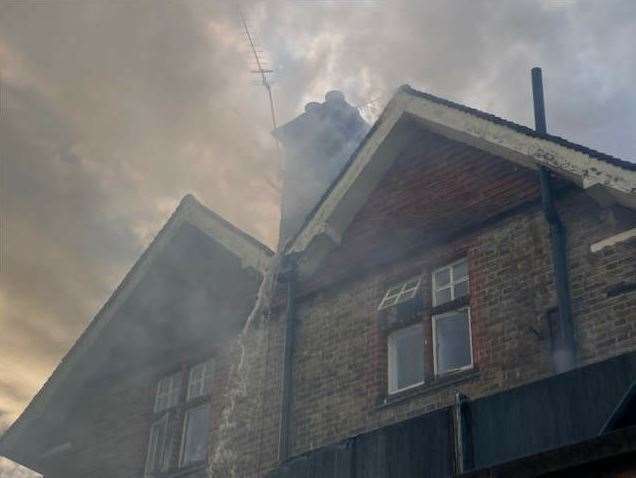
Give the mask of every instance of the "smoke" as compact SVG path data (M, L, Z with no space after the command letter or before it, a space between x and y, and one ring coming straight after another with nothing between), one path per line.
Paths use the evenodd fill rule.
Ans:
M272 245L276 242L279 194L268 184L275 180L279 162L270 135L271 124L264 91L250 72L252 64L233 3L217 0L106 2L52 2L8 0L0 6L1 210L2 222L0 296L0 406L5 424L16 417L186 192L193 192L215 211ZM270 1L244 1L243 9L269 65L274 68L274 94L280 124L299 114L304 103L322 99L326 90L341 89L352 104L384 105L397 85L404 83L531 125L529 69L539 64L544 70L549 131L627 159L636 157L631 132L636 121L636 56L631 53L636 30L636 3L630 0L552 2L543 0L373 1Z

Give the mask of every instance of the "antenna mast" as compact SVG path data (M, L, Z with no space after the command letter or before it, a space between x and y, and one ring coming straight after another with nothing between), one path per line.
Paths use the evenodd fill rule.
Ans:
M249 42L250 48L256 62L257 69L252 72L261 75L261 81L267 92L270 108L273 130L277 129L277 125L273 98L271 86L267 74L273 71L270 69L264 69L257 51L252 37L241 9L239 8L239 15L245 33ZM279 146L278 139L276 141L277 148Z

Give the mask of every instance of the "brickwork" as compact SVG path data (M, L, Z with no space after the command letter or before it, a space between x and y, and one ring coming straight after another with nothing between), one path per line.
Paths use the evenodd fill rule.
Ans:
M187 366L204 360L214 355L216 363L215 379L209 401L211 409L212 430L217 426L223 403L230 362L230 358L226 348L215 347L207 351L191 351L191 357L186 354L169 355L141 371L132 372L129 376L109 379L92 385L82 393L87 398L75 411L77 423L83 423L82 428L69 431L68 439L72 445L72 450L61 456L63 463L50 463L47 477L93 477L116 478L143 477L150 429L156 417L153 412L157 381L165 375L180 371L187 375ZM185 408L180 406L170 411L174 419L176 431L173 435L172 455L171 460L175 470L179 459L181 432ZM183 397L186 392L185 383L181 390ZM193 474L188 476L202 476Z
M303 284L303 295L298 304L298 322L293 369L294 388L291 433L293 455L354 435L450 404L457 390L476 398L548 376L553 372L546 312L557 304L554 288L548 227L539 202L536 173L474 150L440 142L438 138L426 138L417 145L421 153L407 153L401 157L348 229L341 247L328 258L319 273ZM433 269L463 256L468 258L470 273L470 300L475 370L446 384L436 381L396 400L386 400L386 335L378 328L376 308L389 285L422 274L425 301L430 300L430 275ZM581 191L559 181L560 196L558 206L569 233L568 246L574 314L580 364L595 362L636 347L636 295L632 292L608 299L607 288L617 283L636 278L636 257L633 240L593 255L589 244L618 232L622 226L613 221L610 213ZM420 319L430 328L430 312L424 311Z
M477 150L427 134L400 157L347 230L341 246L328 257L319 271L299 285L293 361L293 388L290 434L292 456L336 441L448 405L458 390L474 399L552 375L553 369L546 311L556 306L548 228L541 207L536 173ZM633 282L636 275L636 245L633 240L592 254L589 245L629 227L632 216L604 208L579 189L558 180L558 208L568 231L568 258L579 364L585 364L636 349L636 292L608 296L608 289L622 282ZM425 326L427 362L431 367L431 271L462 257L467 257L470 277L470 307L475 369L453 377L435 380L394 397L387 396L387 332L379 326L377 307L388 286L421 275L424 306L417 317ZM228 428L221 423L222 411L231 404L224 392L213 403L211 458L221 439L227 442L226 476L259 477L277 465L280 413L285 294L280 287L272 316L263 329L252 331L246 339L245 389L236 396ZM105 392L93 391L83 413L94 419L92 435L85 438L73 457L80 476L142 476L156 375L131 384L110 385ZM218 390L226 390L235 384L229 366L238 362L238 349L228 340ZM212 476L225 476L217 468Z

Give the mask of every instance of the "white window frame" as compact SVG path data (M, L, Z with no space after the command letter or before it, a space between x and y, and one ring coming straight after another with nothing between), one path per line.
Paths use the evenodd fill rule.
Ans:
M165 413L162 417L154 421L151 426L150 432L148 436L148 441L146 457L145 472L145 476L151 476L156 473L166 470L166 458L165 454L167 449L167 441L169 438L170 425L169 414ZM163 443L159 443L157 439L157 445L154 452L151 447L155 430L157 426L165 427L164 430ZM159 457L160 461L158 468L154 470L150 469L151 463L150 457L152 452L153 456L153 461L156 461ZM158 457L156 454L162 454Z
M456 299L455 294L455 286L460 283L466 282L469 290L470 286L470 275L467 258L465 257L434 270L432 274L432 300L433 306L442 305L437 303L436 293L440 291L449 288L451 297L449 301L444 303L450 302ZM466 262L466 275L461 278L463 280L456 280L453 276L453 267L463 262ZM447 269L449 270L449 283L438 288L436 278L437 273ZM470 293L468 289L467 294Z
M200 404L191 407L185 410L184 415L181 436L179 459L179 468L183 468L199 464L204 462L209 458L199 461L195 461L188 463L184 463L185 454L186 438L186 433L188 425L190 412L199 408L208 407L208 420L211 420L211 405L209 401L207 401ZM208 432L207 441L208 439L207 445L209 448L210 442L211 423L209 425L210 429Z
M186 402L196 398L209 395L214 378L216 365L214 359L212 358L194 365L189 369L186 396ZM193 380L193 373L198 367L203 367L203 372L199 379ZM195 392L194 388L195 383L198 388Z
M440 314L432 315L432 335L434 367L434 372L436 377L443 376L471 369L474 367L473 345L472 338L472 328L470 307L463 307L447 312ZM465 310L467 313L470 355L470 364L465 366L446 371L442 374L438 374L437 343L436 321Z
M396 330L389 334L387 341L388 357L388 365L387 369L388 373L388 391L390 396L400 392L419 386L425 383L425 377L423 376L421 381L415 383L401 388L397 388L397 359L396 338L401 335L405 335L413 329L418 328L422 339L422 360L424 360L424 325L422 322L418 322L409 326Z
M155 399L153 409L153 413L159 413L174 407L179 404L183 378L181 372L177 372L163 376L157 383L156 388ZM162 385L169 380L169 386L166 391L162 391ZM167 397L166 404L160 406L160 403L163 397Z
M385 309L414 298L418 292L420 287L421 281L421 277L414 277L395 286L389 287L378 307L378 310ZM414 283L416 285L407 286Z

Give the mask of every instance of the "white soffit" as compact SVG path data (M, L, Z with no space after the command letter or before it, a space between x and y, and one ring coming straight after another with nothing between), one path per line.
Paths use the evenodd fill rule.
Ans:
M323 253L339 244L342 235L351 221L398 155L406 138L400 132L398 124L405 117L414 119L425 128L453 140L464 143L533 169L543 166L567 178L596 196L603 195L627 207L636 208L636 171L628 170L549 140L525 134L511 127L449 105L400 89L387 106L378 122L346 170L321 203L318 209L291 244L287 251L297 253L306 252L301 260L309 270Z

